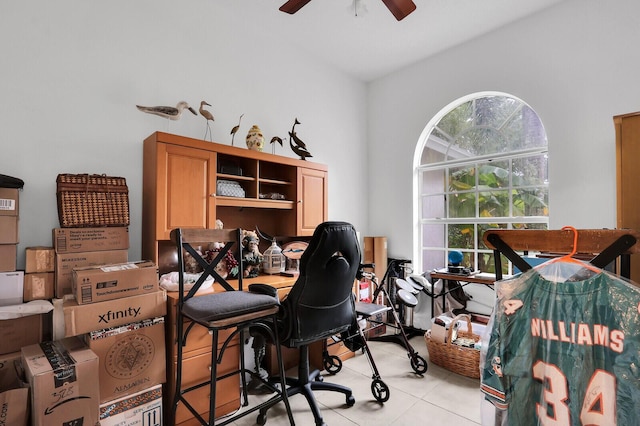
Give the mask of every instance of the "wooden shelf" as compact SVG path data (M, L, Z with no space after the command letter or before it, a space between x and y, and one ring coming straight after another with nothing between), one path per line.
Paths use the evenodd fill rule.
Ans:
M238 175L227 174L217 173L217 177L223 179L229 180L244 181L255 181L256 179L255 177Z
M271 184L276 185L292 185L292 182L279 180L264 178L260 178L259 181L261 183Z
M264 208L289 210L293 209L295 204L293 201L250 198L235 197L217 196L216 199L218 206L227 207L237 207L260 208Z

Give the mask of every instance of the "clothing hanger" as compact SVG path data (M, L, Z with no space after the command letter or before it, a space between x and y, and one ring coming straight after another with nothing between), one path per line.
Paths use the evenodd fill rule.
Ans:
M571 226L566 226L561 229L573 231L573 243L571 252L565 255L550 260L534 268L539 273L548 278L553 278L554 281L560 282L569 281L577 279L584 279L584 273L587 272L587 275L600 274L602 270L588 262L581 261L572 257L577 253L578 241L578 233L577 229Z

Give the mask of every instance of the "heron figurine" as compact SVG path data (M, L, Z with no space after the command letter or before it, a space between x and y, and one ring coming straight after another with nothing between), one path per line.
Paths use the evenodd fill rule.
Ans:
M238 131L240 126L241 120L244 114L242 114L241 116L240 114L238 125L234 126L231 131L230 134L232 135L232 139L231 144L233 147L234 143L234 139L235 135Z
M272 154L275 154L275 147L274 143L279 143L282 148L283 144L283 140L281 137L277 136L273 136L271 140L270 139L270 143L272 146Z
M197 114L194 109L190 107L188 103L184 101L181 101L177 103L176 107L164 106L154 106L150 107L137 105L136 106L139 110L146 113L155 115L172 120L180 120L183 110L187 109L196 116Z
M212 134L209 121L215 121L214 117L211 112L205 109L204 106L211 106L210 104L203 100L202 102L201 100L199 111L202 116L206 119L207 128L205 132L205 135L203 139L206 140L207 134L209 134L210 139L213 143L212 137Z

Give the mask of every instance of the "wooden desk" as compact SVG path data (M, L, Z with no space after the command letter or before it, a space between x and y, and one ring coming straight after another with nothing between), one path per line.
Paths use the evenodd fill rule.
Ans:
M477 273L468 275L448 273L444 270L429 273L434 283L432 295L430 295L431 299L431 315L434 316L434 312L435 298L442 296L443 307L443 311L446 311L446 295L450 293L451 291L465 286L471 283L481 284L492 287L495 282L495 275L483 273ZM435 295L435 280L442 279L443 281L443 285L439 293ZM448 285L453 281L459 282L458 286L451 288Z

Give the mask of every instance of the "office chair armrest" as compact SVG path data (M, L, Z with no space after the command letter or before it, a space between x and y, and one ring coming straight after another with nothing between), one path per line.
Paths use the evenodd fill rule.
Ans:
M277 298L278 298L278 294L276 288L270 285L257 283L258 284L249 284L248 288L250 292L262 294L271 296Z

